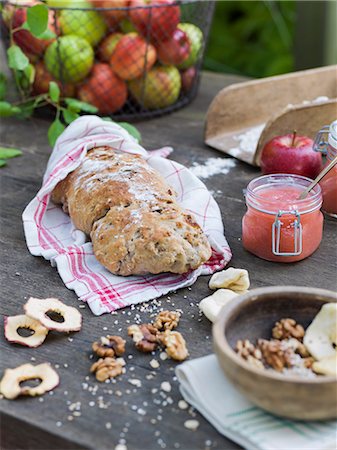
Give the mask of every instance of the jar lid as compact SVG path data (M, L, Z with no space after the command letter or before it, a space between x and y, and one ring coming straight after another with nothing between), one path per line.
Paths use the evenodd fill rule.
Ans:
M248 205L262 212L275 215L281 210L285 211L297 210L300 214L311 212L321 207L322 199L321 188L318 184L312 189L305 199L298 199L299 194L307 188L311 184L312 180L308 178L299 175L279 173L261 176L254 179L248 184L245 197ZM277 195L266 196L262 194L267 191L278 191L281 195ZM286 197L282 199L282 192L289 191L289 187L293 192L289 198ZM296 197L292 197L295 193Z
M337 120L335 120L335 121L331 123L329 130L328 142L333 148L337 149Z

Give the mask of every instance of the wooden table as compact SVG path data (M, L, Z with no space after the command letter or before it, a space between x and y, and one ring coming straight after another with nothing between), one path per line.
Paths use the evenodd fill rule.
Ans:
M196 412L195 417L201 424L196 432L184 428L184 422L195 414L177 407L181 397L174 375L175 363L169 360L160 361L160 368L155 370L148 365L153 356L138 353L129 341L127 345L127 372L113 384L99 384L89 375L91 342L108 333L126 336L128 327L137 312L145 323L150 320L150 310L143 311L126 309L114 315L94 316L86 306L82 311L84 321L82 331L69 337L52 333L41 347L32 349L10 344L2 339L1 370L32 361L36 363L48 361L56 366L62 382L55 391L40 398L21 398L15 401L1 400L2 422L2 448L66 449L71 448L112 449L124 439L128 449L148 450L165 448L170 449L194 450L207 448L234 449L239 447L216 432L214 428ZM59 297L69 305L79 306L75 293L65 288L55 269L43 258L30 256L25 244L21 218L23 209L39 189L50 151L46 138L48 123L40 119L33 119L25 122L9 119L2 122L1 145L22 148L24 156L10 161L8 166L0 171L1 177L1 311L3 315L21 314L26 297ZM336 289L336 224L330 217L325 220L323 241L318 251L311 257L296 264L284 265L265 262L244 251L241 242L241 219L245 211L242 190L260 171L238 161L228 175L216 175L205 180L206 186L214 191L222 212L227 237L233 252L232 266L248 269L253 287L269 285L300 285ZM149 149L168 144L176 148L172 158L188 166L194 162L203 163L210 157L218 157L223 155L203 145L203 123L206 110L213 96L225 85L239 81L238 77L204 74L199 95L192 105L172 115L138 124L143 136L143 145ZM211 326L207 319L199 317L197 303L209 293L206 277L201 277L190 290L184 289L161 299L161 305L170 308L181 308L183 312L180 329L187 341L192 359L212 353ZM169 402L160 395L160 384L168 380L172 386ZM142 386L138 388L128 383L129 379L141 379ZM78 407L77 415L69 410Z

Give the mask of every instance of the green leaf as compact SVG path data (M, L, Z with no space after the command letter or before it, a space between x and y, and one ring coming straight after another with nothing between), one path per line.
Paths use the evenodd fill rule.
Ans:
M96 113L98 110L98 108L88 103L84 102L71 98L65 98L64 100L67 105L73 110L79 110L90 113Z
M45 40L49 40L55 38L56 38L57 35L51 30L48 27L43 33L38 36L36 36L40 39Z
M49 143L51 147L55 147L54 146L57 139L61 134L64 131L65 127L58 118L56 118L49 128L48 131L48 137Z
M20 108L13 106L8 102L2 101L0 101L0 117L11 117L21 112Z
M8 66L12 69L20 70L24 70L29 64L29 60L25 54L22 51L19 46L15 45L13 45L8 48L7 52L8 60Z
M5 97L7 85L7 81L6 77L4 73L0 72L0 100L3 100Z
M35 69L34 65L30 64L29 64L23 71L15 70L16 74L16 78L21 88L25 91L30 91L31 87L34 82L35 76Z
M2 160L0 160L0 167L2 167L6 165L6 161Z
M43 33L45 32L48 26L48 8L44 5L40 4L27 8L27 24L30 31L35 37L39 37Z
M52 81L50 82L49 83L49 94L52 101L56 103L59 101L60 95L60 91L59 87L57 83L53 81Z
M141 141L141 134L137 128L130 124L126 122L117 122L117 124L126 130L131 136L135 138L138 143L142 142Z
M0 147L0 159L3 160L12 158L23 155L22 154L22 151L17 149L10 148Z
M75 120L79 117L79 114L78 114L70 109L66 109L64 110L63 111L63 115L64 121L68 124L69 124Z

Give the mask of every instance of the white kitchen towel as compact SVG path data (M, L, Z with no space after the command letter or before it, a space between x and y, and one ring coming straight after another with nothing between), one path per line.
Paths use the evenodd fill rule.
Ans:
M29 251L34 255L43 257L56 267L67 288L74 290L80 299L87 302L94 314L98 315L114 311L120 308L159 297L167 293L193 284L200 275L211 274L225 266L231 258L231 252L225 237L220 211L217 204L204 184L184 166L166 158L172 152L171 148L166 147L149 153L131 137L128 132L115 123L105 121L96 116L82 116L68 126L58 139L49 160L40 190L23 212L23 221L26 240ZM74 227L69 217L61 208L50 201L50 195L57 183L78 167L88 150L102 144L118 150L142 155L152 167L162 175L177 193L179 202L187 211L191 212L206 234L213 250L210 260L196 270L180 275L165 273L156 275L121 277L112 274L97 261L93 253L91 242L87 242L85 234Z
M222 434L248 450L331 450L336 449L337 421L333 420L321 422L303 422L281 418L268 413L250 403L246 398L237 391L224 375L218 363L215 355L208 356L188 361L176 367L176 374L180 383L180 389L185 400L193 406Z

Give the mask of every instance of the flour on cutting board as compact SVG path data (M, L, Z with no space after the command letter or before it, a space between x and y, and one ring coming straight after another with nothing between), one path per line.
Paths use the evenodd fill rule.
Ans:
M205 179L217 174L227 174L230 170L232 168L236 165L236 161L232 159L222 157L214 158L214 157L206 160L204 164L193 163L193 166L188 169L195 175L200 178Z

